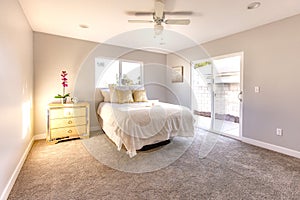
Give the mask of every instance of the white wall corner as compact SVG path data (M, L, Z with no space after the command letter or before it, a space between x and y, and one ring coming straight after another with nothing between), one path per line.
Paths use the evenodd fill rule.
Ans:
M46 133L41 134L35 135L34 136L34 140L39 140L46 139Z
M250 138L242 137L242 141L249 144L260 147L270 150L274 151L287 155L298 158L300 158L300 152L298 151L293 150L283 147L260 141L256 140Z
M101 130L100 126L92 126L91 128L90 126L90 131L97 131Z
M5 200L7 199L14 184L17 178L24 163L27 157L27 156L31 149L34 142L34 137L32 137L32 138L26 149L21 158L13 173L6 186L4 189L3 193L1 195L0 200Z

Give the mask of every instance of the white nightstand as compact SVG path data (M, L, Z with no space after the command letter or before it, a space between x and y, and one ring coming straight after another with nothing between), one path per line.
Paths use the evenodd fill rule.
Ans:
M71 103L64 104L54 103L49 103L47 111L47 136L46 140L49 142L57 142L61 140L75 138L88 138L90 133L89 128L90 124L89 111L89 103L85 102L80 102L75 104Z

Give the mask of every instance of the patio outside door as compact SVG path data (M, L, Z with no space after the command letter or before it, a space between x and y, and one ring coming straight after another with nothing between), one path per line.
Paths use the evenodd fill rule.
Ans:
M241 125L242 121L241 117L242 99L242 75L241 77L243 54L241 53L237 53L235 54L227 55L213 58L209 60L202 60L193 62L192 67L192 86L193 92L192 101L192 105L195 116L197 116L197 126L203 129L237 138L241 137Z

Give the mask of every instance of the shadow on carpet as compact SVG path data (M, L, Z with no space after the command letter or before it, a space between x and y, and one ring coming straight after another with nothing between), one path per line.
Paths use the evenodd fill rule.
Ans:
M171 140L169 144L144 151L138 151L136 156L132 158L128 156L125 149L123 147L119 152L116 146L106 135L102 133L98 133L89 138L82 141L88 152L96 159L103 164L114 169L121 171L133 173L141 173L155 171L163 168L168 166L174 162L189 148L193 141L193 137L176 137Z

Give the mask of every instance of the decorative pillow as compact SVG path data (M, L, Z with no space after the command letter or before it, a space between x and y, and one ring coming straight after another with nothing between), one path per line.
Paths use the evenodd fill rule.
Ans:
M110 102L113 103L118 103L118 97L115 89L115 85L114 84L110 84L112 85L109 85L110 97Z
M101 89L101 93L104 98L104 100L102 101L106 102L110 102L110 90L108 89Z
M133 102L132 91L130 90L121 90L115 89L116 94L117 92L118 98L118 103L133 103L134 101Z
M144 90L135 90L133 93L134 101L137 102L147 102L148 100L146 93L146 91Z

